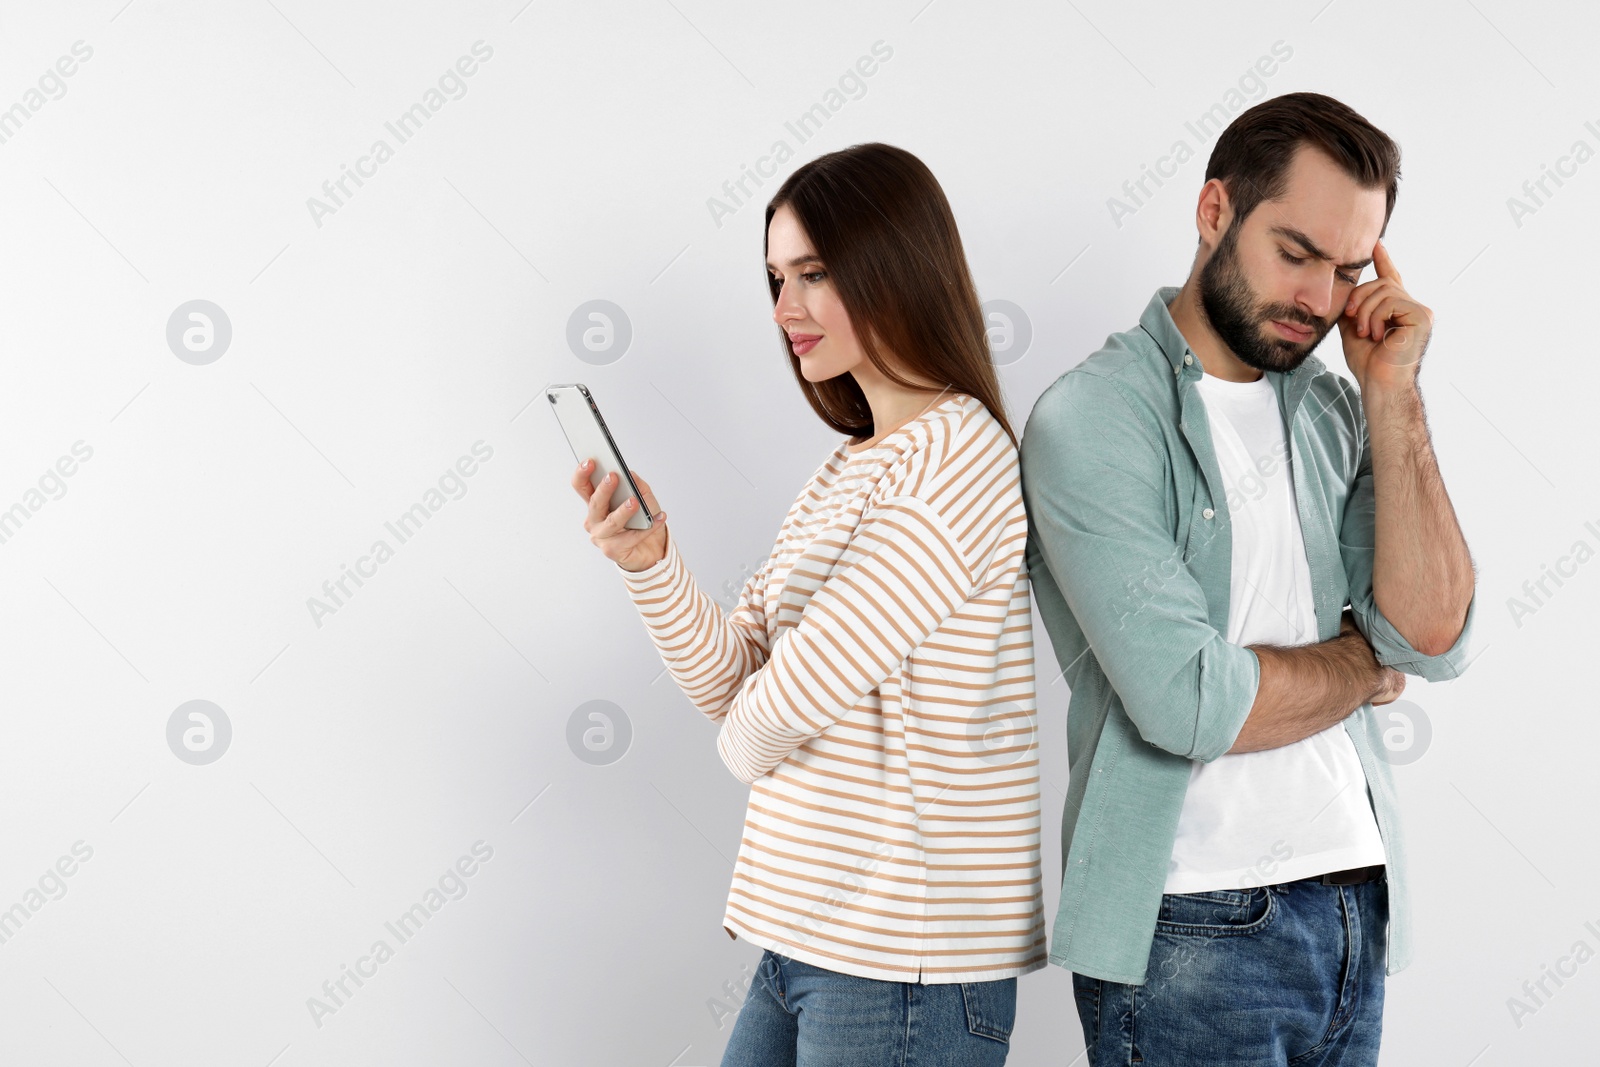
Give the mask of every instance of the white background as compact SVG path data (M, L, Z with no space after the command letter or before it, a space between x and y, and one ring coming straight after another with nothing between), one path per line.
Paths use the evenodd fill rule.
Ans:
M611 564L589 542L568 480L575 462L541 398L544 385L582 380L594 391L632 465L653 482L702 588L725 598L763 558L796 490L838 439L803 404L772 325L761 265L761 208L785 172L822 152L869 139L902 145L928 162L953 203L982 296L1024 309L1032 343L1004 354L1001 379L1017 430L1040 392L1188 272L1207 144L1119 227L1106 202L1162 155L1279 40L1293 51L1253 96L1313 88L1343 98L1402 144L1404 180L1387 241L1410 290L1438 316L1422 382L1441 465L1480 572L1477 658L1461 680L1406 691L1433 727L1427 751L1397 770L1414 860L1417 962L1389 982L1383 1062L1461 1067L1574 1061L1600 998L1600 915L1594 846L1599 519L1591 367L1600 162L1587 162L1518 226L1506 202L1581 139L1600 149L1595 9L1574 4L1307 2L1227 5L888 3L352 3L102 1L0 7L0 109L16 105L79 40L93 53L0 144L4 388L0 390L0 506L28 512L1 547L0 909L20 903L76 841L94 851L0 948L0 1062L87 1065L716 1064L732 1023L708 1003L742 987L760 952L719 927L747 791L717 760L714 733L666 676ZM1068 973L1054 966L1023 979L1011 1064L1068 1064L1082 1049ZM1067 693L1039 623L1047 915L1055 913ZM167 747L168 718L194 698L220 705L234 732L222 759L195 767ZM232 344L206 366L180 361L166 342L168 317L195 298L224 309ZM625 310L632 343L594 363L567 345L568 318L596 298ZM480 840L494 852L407 944L385 929ZM406 144L385 130L481 39L493 54ZM480 440L494 453L405 545L385 531ZM804 145L785 129L880 40L893 53ZM605 766L581 761L567 726L595 700L632 731ZM796 157L719 225L706 203L781 138ZM318 626L306 602L382 537L396 553ZM382 137L395 154L319 224L306 203ZM307 1003L382 937L396 951L319 1026ZM1582 942L1585 962L1518 1024L1507 1003ZM1561 586L1518 619L1508 602L1582 542ZM27 496L78 440L93 450L58 495ZM1318 353L1343 373L1336 339Z

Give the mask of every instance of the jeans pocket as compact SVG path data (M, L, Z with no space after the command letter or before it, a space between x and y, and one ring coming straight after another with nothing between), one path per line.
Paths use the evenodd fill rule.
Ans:
M1156 926L1157 932L1210 937L1233 936L1255 933L1267 926L1276 915L1278 906L1271 890L1264 886L1243 889L1164 894L1161 899Z
M960 983L969 1033L990 1038L1007 1044L1015 1022L1017 980L1012 978L980 982Z

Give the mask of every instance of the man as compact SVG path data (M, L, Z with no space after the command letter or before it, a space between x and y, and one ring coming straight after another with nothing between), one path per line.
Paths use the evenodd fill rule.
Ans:
M1044 622L1071 689L1068 726L1071 781L1062 823L1063 881L1049 959L1070 970L1091 1062L1171 1067L1216 1064L1376 1064L1385 980L1412 957L1406 858L1376 705L1398 697L1407 674L1443 681L1461 673L1475 604L1473 565L1432 453L1417 381L1433 315L1408 293L1381 239L1396 199L1400 155L1393 141L1344 104L1320 94L1294 93L1244 111L1217 140L1198 201L1199 250L1183 287L1158 289L1137 324L1052 383L1031 411L1021 448L1022 481L1030 518L1027 563ZM1336 324L1354 387L1310 353Z

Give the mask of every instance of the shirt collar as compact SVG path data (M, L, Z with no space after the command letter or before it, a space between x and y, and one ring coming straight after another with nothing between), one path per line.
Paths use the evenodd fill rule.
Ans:
M1152 337L1167 360L1176 377L1198 379L1203 373L1198 356L1194 354L1173 320L1167 306L1180 292L1181 286L1164 286L1158 288L1141 316L1140 325ZM1308 356L1297 369L1286 373L1309 380L1324 369L1324 365L1314 354ZM1266 371L1265 374L1274 379L1285 377L1282 372ZM1192 357L1186 364L1185 357Z

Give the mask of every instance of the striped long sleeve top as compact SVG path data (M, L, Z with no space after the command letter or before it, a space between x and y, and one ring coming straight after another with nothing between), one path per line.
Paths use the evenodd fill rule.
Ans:
M978 399L958 392L868 449L854 452L843 441L804 486L785 518L770 557L745 584L734 609L726 611L695 584L669 532L665 558L640 572L620 572L656 646L682 691L718 727L718 754L751 791L724 918L728 934L822 968L874 979L933 984L992 980L1025 974L1046 966L1040 859L1040 790L1031 598L1024 558L1027 531L1017 450L1001 425Z

